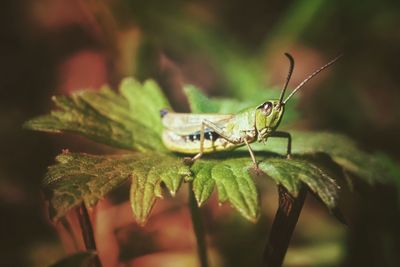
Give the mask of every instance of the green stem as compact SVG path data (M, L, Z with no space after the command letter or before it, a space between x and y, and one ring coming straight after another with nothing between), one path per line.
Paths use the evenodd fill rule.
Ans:
M202 219L199 208L196 201L192 186L192 183L189 183L189 205L191 216L193 228L195 234L197 245L197 251L201 267L208 267L208 261L206 245L205 238L204 228Z
M263 262L263 266L268 267L281 267L291 238L305 200L307 190L305 186L301 186L299 193L296 197L292 196L283 186L279 185L278 187L279 201L279 205L270 233L269 240L265 249Z
M82 203L79 207L78 212L78 216L84 242L86 250L89 251L97 251L94 236L93 230L89 216L87 209L84 203ZM102 265L98 256L97 254L94 258L91 266L96 267L101 267Z

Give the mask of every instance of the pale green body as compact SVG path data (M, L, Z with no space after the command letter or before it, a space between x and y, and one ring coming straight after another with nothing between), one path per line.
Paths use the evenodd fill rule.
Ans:
M162 121L164 128L162 139L164 144L169 150L188 154L207 153L226 150L241 146L256 141L266 141L269 135L278 127L284 112L284 105L280 104L278 100L270 100L259 106L246 109L236 114L203 114L181 113L169 112L163 116ZM203 146L201 152L201 136L202 124L203 129L206 134L211 131L218 134L218 138L214 140L208 140L203 137ZM263 106L267 103L271 103L271 108L270 113L266 114Z

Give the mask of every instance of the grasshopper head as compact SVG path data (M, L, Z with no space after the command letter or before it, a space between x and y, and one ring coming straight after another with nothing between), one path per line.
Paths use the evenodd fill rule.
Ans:
M255 117L255 124L258 134L258 140L261 141L266 139L266 137L278 127L284 113L284 105L278 100L270 100L266 102L257 107Z
M281 92L279 100L270 100L262 104L256 108L255 120L255 124L258 136L258 141L266 141L267 137L278 127L284 113L284 107L287 101L300 89L310 80L323 70L327 68L339 59L342 56L338 56L314 72L305 79L290 93L288 97L284 100L285 93L292 74L294 67L294 61L293 57L289 54L285 52L285 55L289 60L290 63L288 75L284 86Z

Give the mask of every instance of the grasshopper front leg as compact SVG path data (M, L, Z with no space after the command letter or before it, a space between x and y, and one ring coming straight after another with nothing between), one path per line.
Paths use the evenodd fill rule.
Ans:
M287 151L287 158L289 159L291 158L291 154L292 138L290 133L281 131L275 131L270 134L270 137L274 137L285 138L288 140Z
M258 164L253 151L251 147L246 138L245 137L244 141L247 147L253 162L256 168L257 170L258 168Z

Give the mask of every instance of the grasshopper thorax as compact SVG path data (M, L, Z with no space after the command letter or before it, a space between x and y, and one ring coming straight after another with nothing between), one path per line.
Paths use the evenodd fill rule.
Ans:
M266 139L270 133L274 131L278 127L284 113L284 104L279 101L281 100L270 100L265 102L256 108L255 117L255 126L257 133L258 141L262 141Z

